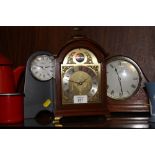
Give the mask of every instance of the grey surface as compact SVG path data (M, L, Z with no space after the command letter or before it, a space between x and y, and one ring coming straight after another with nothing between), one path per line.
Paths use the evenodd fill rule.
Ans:
M40 81L33 77L30 70L30 64L33 58L37 56L38 55L42 54L46 54L50 56L52 56L51 53L44 51L40 51L33 53L30 57L27 63L26 68L25 78L24 91L25 96L24 99L24 118L34 118L39 112L43 110L47 110L51 112L53 112L54 106L54 104L52 104L47 108L43 107L43 103L48 99L52 100L52 103L54 103L54 89L55 81L52 77L52 79L48 81Z

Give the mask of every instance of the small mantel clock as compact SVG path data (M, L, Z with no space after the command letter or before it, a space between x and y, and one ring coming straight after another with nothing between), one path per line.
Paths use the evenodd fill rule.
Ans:
M36 117L37 114L42 111L48 111L52 113L53 113L54 105L54 101L55 79L55 59L51 52L45 51L36 51L30 56L27 62L26 69L25 78L24 91L25 95L24 100L24 117L27 118L32 118Z
M146 92L144 88L144 84L147 82L147 78L144 75L141 69L135 61L128 57L124 56L114 56L110 57L106 60L107 64L106 66L107 70L106 69L107 75L107 96L109 111L112 112L148 112L149 108L148 100Z
M69 42L61 49L56 62L56 94L55 117L75 116L96 115L106 115L108 112L106 104L106 73L105 54L101 47L97 44L91 40L87 39L83 37L78 37L80 38L75 38Z

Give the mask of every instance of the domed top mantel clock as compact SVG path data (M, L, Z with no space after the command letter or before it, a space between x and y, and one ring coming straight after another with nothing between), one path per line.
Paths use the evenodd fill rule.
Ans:
M145 83L148 81L141 69L135 61L128 57L120 55L116 55L118 56L112 56L106 59L107 65L107 93L107 99L108 107L110 112L148 112L149 110L148 98L146 92L144 88Z
M98 115L103 115L108 114L106 103L106 73L105 54L101 47L97 44L91 40L83 37L78 37L80 38L75 38L69 42L61 49L57 59L56 66L56 96L55 115L56 117L73 116Z

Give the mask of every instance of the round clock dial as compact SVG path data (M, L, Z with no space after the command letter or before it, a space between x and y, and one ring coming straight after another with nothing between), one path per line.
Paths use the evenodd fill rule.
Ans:
M41 55L37 56L32 60L31 65L31 71L33 76L37 79L41 81L45 81L50 80L53 76L54 78L55 70L55 64L54 57L46 55Z
M134 63L130 59L123 57L115 57L117 58L113 59L107 63L107 96L113 99L119 100L126 99L130 97L137 92L139 87L140 87L140 83L141 79L139 70Z
M69 96L71 100L75 95L87 95L89 100L93 96L94 96L98 89L98 85L97 76L94 71L90 68L85 66L76 66L74 67L70 67L66 72L63 79L63 87L64 93L67 97L69 93L70 94Z

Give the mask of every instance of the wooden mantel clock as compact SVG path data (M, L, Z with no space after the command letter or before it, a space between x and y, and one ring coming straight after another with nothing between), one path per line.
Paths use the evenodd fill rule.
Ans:
M147 79L143 73L141 69L135 61L128 57L119 55L117 56L113 56L106 59L107 65L106 64L107 70L107 97L108 107L110 112L148 112L149 110L149 105L148 98L146 92L144 88L144 85L147 81Z
M55 117L75 116L98 115L106 115L108 112L106 104L106 73L105 54L101 47L95 43L91 40L82 37L74 39L66 44L61 50L56 61L56 98L55 113Z

